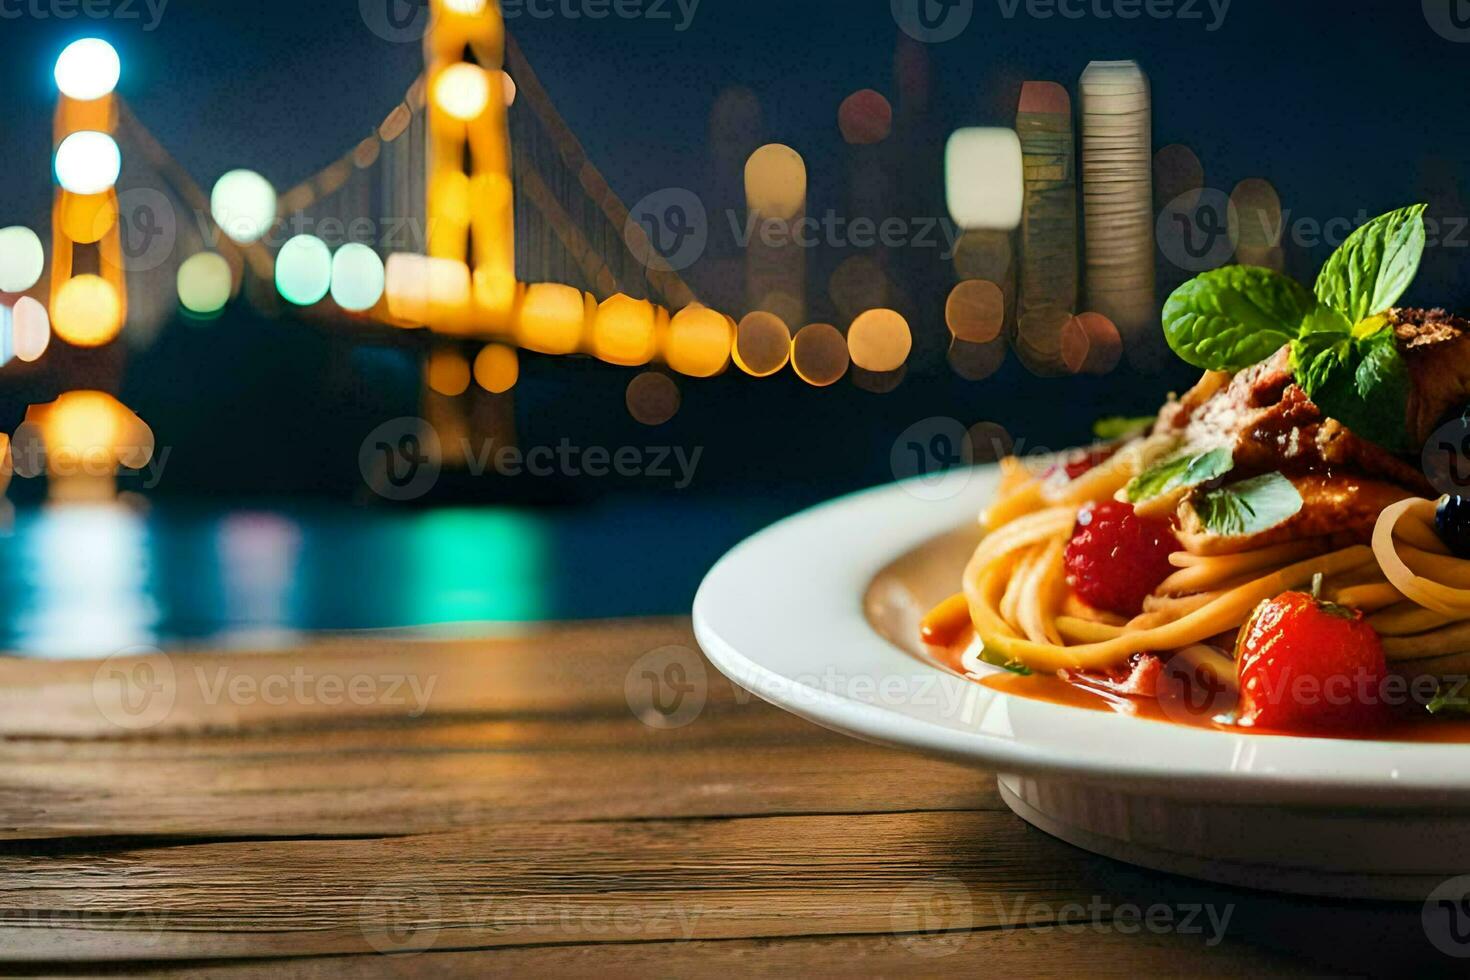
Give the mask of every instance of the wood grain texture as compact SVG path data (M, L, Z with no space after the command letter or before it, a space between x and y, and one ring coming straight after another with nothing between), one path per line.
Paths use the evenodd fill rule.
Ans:
M847 974L1265 974L1321 967L1358 971L1434 962L1413 910L1291 901L1180 881L1091 857L1028 828L1001 807L991 775L846 740L756 701L718 675L695 653L687 620L580 625L492 639L337 638L283 654L175 653L140 675L132 663L0 662L0 689L13 710L0 718L0 959L9 972L310 976L510 973L705 976L739 970ZM651 702L646 684L673 656L694 710ZM391 702L384 679L410 676L434 687L421 704ZM118 712L148 686L167 693L168 711ZM268 699L262 685L300 669L310 682ZM1137 915L1150 908L1173 924L1161 931L1139 926ZM366 676L363 699L326 698ZM1229 919L1216 931L1202 915L1206 907Z

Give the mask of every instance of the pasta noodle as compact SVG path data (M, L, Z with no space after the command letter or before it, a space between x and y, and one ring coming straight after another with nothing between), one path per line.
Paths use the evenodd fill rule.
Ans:
M1185 661L1234 685L1234 661L1205 644L1239 630L1260 604L1290 590L1317 586L1327 600L1364 611L1382 639L1387 656L1396 663L1440 661L1456 653L1470 653L1470 562L1453 557L1433 528L1435 502L1409 498L1383 510L1369 545L1332 548L1328 537L1311 537L1274 543L1233 554L1214 555L1178 550L1168 558L1174 570L1143 603L1143 612L1130 620L1087 607L1068 586L1064 559L1080 507L1119 496L1130 479L1174 445L1152 437L1135 443L1074 480L1030 476L1017 462L1005 464L1003 493L982 518L989 531L975 551L963 577L963 593L950 598L926 620L926 630L967 618L978 634L987 660L1002 658L1042 671L1117 669L1138 653L1155 652L1187 657ZM1165 511L1178 503L1179 495L1170 493L1159 507Z

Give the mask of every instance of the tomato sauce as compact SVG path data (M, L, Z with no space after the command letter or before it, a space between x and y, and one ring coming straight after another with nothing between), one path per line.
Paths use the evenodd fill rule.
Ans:
M1234 725L1227 719L1234 705L1229 693L1209 690L1200 685L1191 685L1186 677L1174 676L1160 686L1157 697L1127 696L1102 687L1070 682L1049 674L1024 675L1006 672L989 676L978 682L999 693L1080 709L1114 713L1147 720L1252 735L1300 735L1304 733L1280 732ZM1362 740L1455 744L1470 744L1470 718L1434 718L1421 707L1412 707L1388 725L1371 731L1312 733L1316 737ZM929 652L936 660L952 670L963 673L961 657L975 638L971 629L956 636L945 646L929 646Z

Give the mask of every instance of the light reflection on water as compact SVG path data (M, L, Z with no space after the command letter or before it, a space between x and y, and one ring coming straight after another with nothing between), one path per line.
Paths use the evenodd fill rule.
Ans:
M27 652L55 656L107 654L123 648L155 643L159 610L149 596L148 582L152 572L146 520L124 507L72 506L18 514L14 539L19 566L21 594L34 596L33 601L19 605L16 620L19 646Z
M273 647L299 641L304 632L686 613L702 573L732 544L787 512L768 502L707 503L666 498L606 504L566 511L478 508L402 511L331 507L213 512L163 507L141 511L122 506L73 506L18 510L11 533L0 532L0 650L41 657L99 656L134 646L196 645Z

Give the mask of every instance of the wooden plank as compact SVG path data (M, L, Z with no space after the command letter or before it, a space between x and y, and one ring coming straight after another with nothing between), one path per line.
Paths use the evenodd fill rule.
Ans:
M526 823L392 840L248 842L0 857L0 960L35 964L116 959L156 964L248 959L534 947L507 959L508 964L545 962L551 973L583 963L625 964L630 971L652 965L638 950L667 952L670 976L700 951L796 965L868 973L889 970L901 948L917 958L906 972L941 972L940 961L1014 943L1033 932L1055 951L1043 973L1076 972L1111 965L1153 975L1167 949L1179 957L1171 976L1208 972L1220 963L1280 963L1247 950L1260 946L1351 972L1395 972L1444 965L1424 935L1417 906L1301 900L1212 886L1133 869L1084 854L998 813L919 813L882 815L556 824ZM369 974L407 964L455 966L455 959L410 957L367 961ZM729 946L724 940L790 940L820 936L816 947L778 942ZM873 967L826 957L861 950L876 956ZM459 963L493 965L497 960L470 958Z
M98 742L0 742L0 838L133 835L243 837L402 835L511 820L565 822L599 819L1003 808L992 776L954 764L908 756L837 736L761 703L740 710L708 711L685 728L650 729L624 708L622 717L453 723L319 732Z
M1235 941L1208 948L1200 936L1041 928L919 934L780 939L576 945L424 953L415 956L325 957L255 963L194 963L173 967L163 963L150 973L162 976L181 974L227 980L312 980L365 975L388 978L518 976L643 980L648 977L725 980L733 976L851 977L920 975L933 978L1022 977L1084 972L1088 977L1189 976L1312 976L1318 972L1287 956L1249 948Z
M686 618L518 628L505 636L469 639L427 638L423 632L363 634L322 640L294 650L206 652L188 650L121 655L103 660L61 662L0 658L0 737L155 738L171 734L315 728L448 717L609 713L627 710L629 690L640 696L649 654L656 668L678 659L696 675L692 681L707 705L745 703L752 699L711 668L694 669L703 662Z
M1094 893L1077 871L1092 860L1005 815L987 812L791 817L696 821L646 821L579 824L520 823L415 837L381 840L240 842L0 857L0 950L12 960L93 959L210 959L416 949L882 933L1023 924L1042 917L1030 911L1092 901Z

